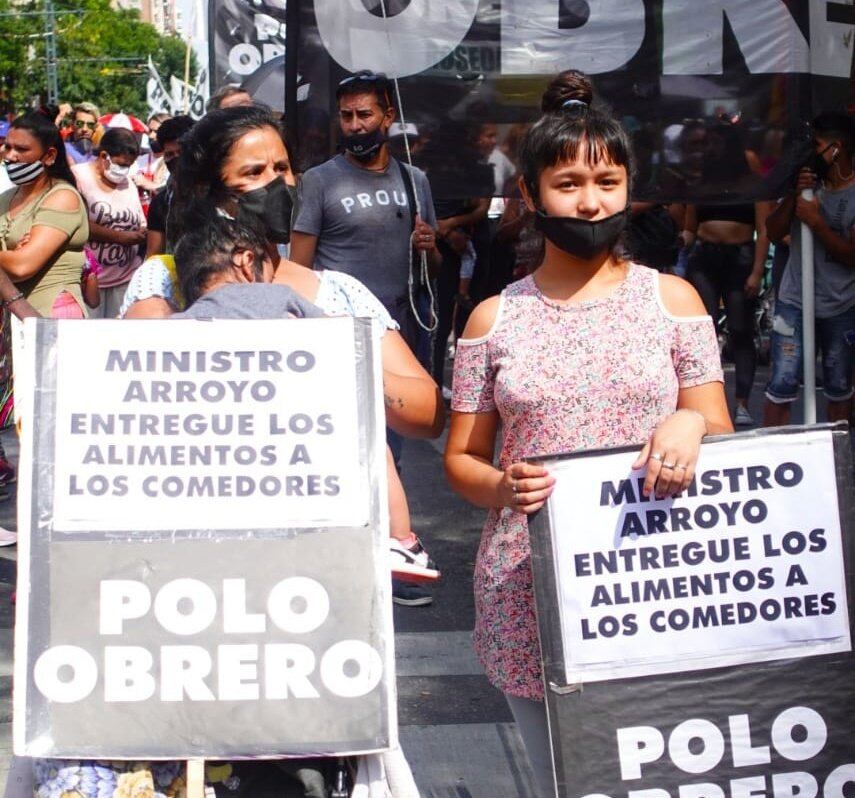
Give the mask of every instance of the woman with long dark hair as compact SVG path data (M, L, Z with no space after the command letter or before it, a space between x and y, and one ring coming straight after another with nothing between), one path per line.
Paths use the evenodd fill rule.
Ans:
M522 196L545 240L544 256L536 271L475 308L456 350L451 423L444 462L451 486L471 502L489 509L475 565L475 648L491 682L505 693L531 760L541 795L553 795L554 790L533 591L527 517L545 504L555 482L545 469L525 461L532 456L632 445L641 449L633 468L648 468L643 493L662 497L677 494L691 482L703 436L731 431L714 328L696 292L684 281L626 260L620 241L629 213L632 155L628 137L617 121L593 108L573 90L567 90L558 113L546 113L527 134L520 150ZM500 425L502 432L498 466L493 459Z
M18 286L22 295L41 315L57 318L82 318L86 315L80 285L85 259L83 250L89 231L85 204L76 188L76 182L67 163L64 144L54 123L38 111L17 118L12 122L2 152L5 169L14 186L0 195L0 267Z

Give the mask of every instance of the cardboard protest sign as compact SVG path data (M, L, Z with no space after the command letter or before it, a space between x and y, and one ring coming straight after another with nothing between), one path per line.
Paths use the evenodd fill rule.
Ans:
M531 524L533 564L553 753L560 795L647 798L719 798L765 794L783 798L844 795L844 785L855 780L855 747L850 733L855 701L850 592L851 456L847 432L828 428L740 435L704 444L692 488L675 500L647 500L640 494L643 474L629 470L637 449L544 459L557 481L552 499Z
M16 632L15 749L18 754L67 757L167 758L303 755L380 750L396 742L387 551L388 515L378 341L368 320L315 319L274 321L30 323L26 342L35 393L24 426L19 504L22 551Z

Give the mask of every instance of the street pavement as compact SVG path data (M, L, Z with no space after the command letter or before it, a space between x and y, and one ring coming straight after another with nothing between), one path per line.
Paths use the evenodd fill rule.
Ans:
M433 591L434 603L425 607L395 607L398 704L401 744L424 798L534 798L531 774L513 720L501 694L488 683L472 653L470 636L473 625L472 573L484 512L455 497L445 482L442 465L443 437L436 441L408 441L404 447L403 476L413 518L413 525L442 569L443 578ZM12 758L11 731L11 697L13 606L10 599L15 583L16 547L0 548L0 795L5 785ZM762 418L762 390L767 371L759 370L750 408L757 422ZM0 526L16 529L14 484L11 499L0 504ZM14 433L6 430L1 437L10 460L17 464L18 446ZM732 385L732 369L727 369L728 385ZM802 417L798 406L793 414L796 421Z

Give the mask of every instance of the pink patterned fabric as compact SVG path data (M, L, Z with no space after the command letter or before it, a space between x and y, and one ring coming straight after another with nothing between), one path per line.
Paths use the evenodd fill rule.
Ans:
M51 318L58 319L84 319L86 315L81 307L73 296L63 290L57 297L53 303L51 310Z
M716 335L710 317L679 319L667 315L659 299L657 272L631 263L625 280L607 298L563 307L543 296L530 275L506 288L494 328L484 339L459 340L454 368L452 410L477 414L497 410L502 422L503 441L499 461L501 469L526 457L643 443L662 420L675 410L679 389L723 380ZM527 520L525 515L507 508L489 511L475 565L475 650L491 682L507 694L532 699L543 699L538 637L533 600Z

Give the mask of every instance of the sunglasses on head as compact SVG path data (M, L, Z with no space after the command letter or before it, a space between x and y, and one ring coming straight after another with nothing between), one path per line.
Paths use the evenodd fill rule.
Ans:
M364 72L360 72L342 79L338 85L340 86L344 86L357 81L374 82L388 82L388 78L384 73Z

